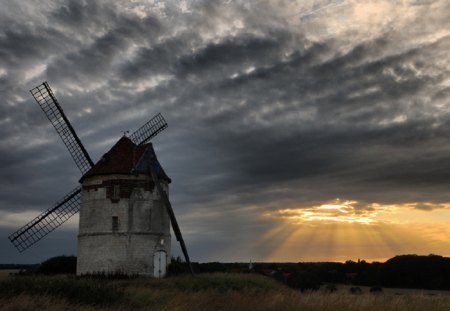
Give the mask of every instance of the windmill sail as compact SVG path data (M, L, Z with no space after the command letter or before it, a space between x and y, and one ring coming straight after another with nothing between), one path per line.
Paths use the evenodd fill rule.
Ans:
M47 117L54 127L69 151L77 166L83 174L89 170L94 164L70 123L49 86L47 82L44 83L30 90L31 93Z
M185 243L183 238L171 204L167 195L163 190L159 179L158 175L167 177L160 164L157 159L152 146L150 144L147 148L137 166L137 171L145 171L150 172L152 179L156 186L158 192L165 206L171 222L172 228L175 234L177 240L180 244L182 251L191 273L193 274L193 271L190 260Z
M45 211L8 237L12 244L21 252L27 249L47 235L65 222L71 217L79 211L80 203L80 196L81 188L77 187L65 196L62 200L55 204L55 206Z
M170 218L173 230L175 234L177 240L180 244L181 248L187 264L191 273L194 274L193 270L184 240L183 239L181 232L172 207L166 193L163 191L156 173L155 173L154 169L151 169L151 174L159 193L165 205Z
M132 134L129 137L131 141L137 145L141 145L145 143L158 134L168 126L166 122L160 112L156 116L151 119Z

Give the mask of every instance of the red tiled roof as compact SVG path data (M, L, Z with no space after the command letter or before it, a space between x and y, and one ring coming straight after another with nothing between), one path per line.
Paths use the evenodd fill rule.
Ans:
M86 178L98 175L119 174L132 174L137 164L138 164L147 148L151 148L151 152L154 152L152 144L150 143L138 146L133 143L127 136L123 136L94 166L81 177L80 183ZM161 168L158 172L159 177L168 180L170 183L170 178L165 173L159 163L156 164Z

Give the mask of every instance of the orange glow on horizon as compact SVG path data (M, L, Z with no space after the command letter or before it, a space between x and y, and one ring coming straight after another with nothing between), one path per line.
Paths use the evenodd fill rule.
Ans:
M265 260L270 261L345 261L350 259L354 260L359 258L369 261L384 261L396 255L403 254L428 254L432 253L446 256L450 255L450 203L441 204L425 203L384 204L377 203L363 204L357 201L336 199L330 202L326 202L312 206L305 206L280 209L263 213L261 217L277 222L276 226L270 230L255 244L256 248L268 243L273 246L267 254Z

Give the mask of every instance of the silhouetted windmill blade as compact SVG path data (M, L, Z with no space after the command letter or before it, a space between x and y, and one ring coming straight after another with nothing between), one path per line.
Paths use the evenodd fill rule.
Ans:
M169 215L174 233L178 242L179 242L184 256L190 270L191 274L194 274L193 270L184 240L182 236L181 232L172 207L167 195L163 190L160 183L159 179L155 170L151 165L150 167L150 171L152 178L155 183L159 194L163 201Z
M129 137L131 141L137 145L141 145L145 143L154 137L168 126L166 122L160 112L156 116L151 119L132 134Z
M63 111L47 82L45 82L29 91L32 92L31 93L47 117L54 127L69 151L77 166L84 175L94 164L86 150L82 144L76 133Z
M81 187L77 187L69 193L60 201L55 204L55 206L45 211L27 224L12 234L8 237L12 244L21 252L22 252L30 247L54 230L65 222L71 217L79 211L80 205L80 197Z

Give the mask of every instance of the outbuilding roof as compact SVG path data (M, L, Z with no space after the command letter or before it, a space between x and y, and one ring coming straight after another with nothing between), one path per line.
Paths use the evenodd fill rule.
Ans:
M152 143L136 146L128 137L123 136L108 152L104 154L100 160L80 178L80 183L86 178L99 175L122 174L150 174L150 166L152 166L160 179L164 179L170 183L171 179L167 176L156 157Z

